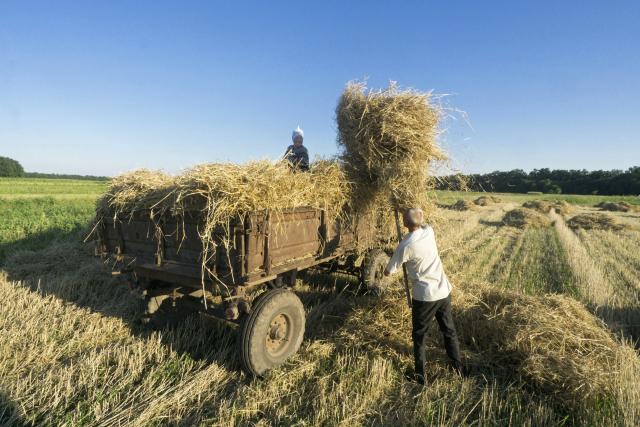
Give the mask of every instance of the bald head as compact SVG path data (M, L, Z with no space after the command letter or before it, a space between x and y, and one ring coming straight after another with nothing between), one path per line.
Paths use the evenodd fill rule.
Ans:
M404 224L408 229L412 230L421 227L424 221L424 215L422 210L418 208L412 208L404 211L403 216L403 220Z

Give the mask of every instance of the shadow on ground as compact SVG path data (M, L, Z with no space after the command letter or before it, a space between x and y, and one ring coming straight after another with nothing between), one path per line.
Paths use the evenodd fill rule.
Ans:
M27 425L20 416L20 412L17 406L14 402L10 400L4 392L0 390L0 425L8 427L21 427Z
M4 248L7 257L0 267L7 275L8 280L15 282L40 295L55 297L109 317L119 318L127 325L133 335L146 340L156 330L143 324L144 303L130 288L130 282L125 277L112 277L110 265L93 256L93 243L82 244L83 230L77 229L65 232L57 229L35 234ZM351 276L316 272L308 272L300 277L307 286L297 293L308 310L306 340L328 339L331 333L355 308L370 304L372 296L362 294L359 289L358 281ZM230 370L239 370L240 366L235 355L236 328L221 321L204 316L193 315L178 326L166 326L159 331L163 343L180 354L199 361L215 362ZM220 346L229 346L228 351L220 351ZM39 240L46 241L49 245L39 244ZM38 250L23 250L34 246Z

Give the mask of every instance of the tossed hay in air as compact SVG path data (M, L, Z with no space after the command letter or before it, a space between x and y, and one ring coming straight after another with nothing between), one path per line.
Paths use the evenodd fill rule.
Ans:
M565 201L561 200L557 201L537 200L531 200L526 202L522 205L523 207L535 210L541 213L547 214L552 209L559 214L566 214L571 212L571 205Z
M439 111L430 102L430 95L412 90L400 90L394 82L384 90L368 90L364 83L349 83L342 94L336 109L336 120L338 127L338 145L341 150L340 158L343 163L347 178L354 186L353 206L357 211L366 210L375 203L379 209L382 205L388 209L399 208L420 207L426 210L430 205L425 191L433 184L428 169L432 161L446 158L435 142L438 130Z
M493 204L502 202L501 201L501 199L495 196L481 196L474 200L475 204L479 206L487 206Z
M640 211L640 208L629 203L624 201L618 202L602 202L594 206L599 208L603 211L622 212L629 212Z
M182 219L187 212L196 211L203 220L198 229L203 246L202 268L203 278L214 273L207 269L208 262L215 254L214 230L221 227L228 232L231 222L237 220L243 221L249 212L269 210L273 216L286 209L305 206L324 209L331 218L340 215L348 201L350 192L349 185L339 164L334 161L319 160L312 163L309 173L295 173L284 161L274 162L263 160L245 164L219 163L198 165L177 176L143 170L128 173L114 179L106 193L98 202L98 222L106 215L125 221L141 210L153 221L168 215ZM229 242L225 241L223 245L228 246ZM175 236L177 240L183 236Z
M551 225L551 220L546 216L536 211L526 208L516 208L506 213L503 218L503 223L508 226L520 228L530 227L535 228L544 228Z
M461 211L476 210L477 210L477 206L473 203L466 200L461 199L446 207L450 208L449 209Z
M620 223L614 218L609 215L602 213L587 213L583 214L578 214L567 221L568 226L574 229L586 229L619 231L627 227L625 225Z

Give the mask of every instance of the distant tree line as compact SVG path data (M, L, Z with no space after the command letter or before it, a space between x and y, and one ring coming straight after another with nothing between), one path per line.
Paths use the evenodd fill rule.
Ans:
M105 181L111 179L110 177L100 176L85 175L65 174L44 173L32 172L25 172L24 177L31 178L37 178L60 179L88 180L92 180Z
M20 177L24 176L24 170L22 166L18 161L5 157L0 157L0 177Z
M535 169L528 173L520 169L513 170L506 172L497 171L485 174L455 175L444 177L438 184L437 189L468 189L472 191L483 191L513 193L526 193L531 191L549 193L619 195L640 195L640 167L636 166L625 170L596 171L578 170L551 170L547 168Z
M61 174L30 172L25 172L21 164L16 160L9 158L0 156L0 177L15 177L38 178L68 179L85 180L106 180L110 179L109 177L84 175Z

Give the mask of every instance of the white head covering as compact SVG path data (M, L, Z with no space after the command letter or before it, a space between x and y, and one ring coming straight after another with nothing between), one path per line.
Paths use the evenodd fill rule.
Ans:
M304 133L302 129L298 126L297 127L292 133L292 140L294 140L296 136L301 136L299 137L304 138Z

